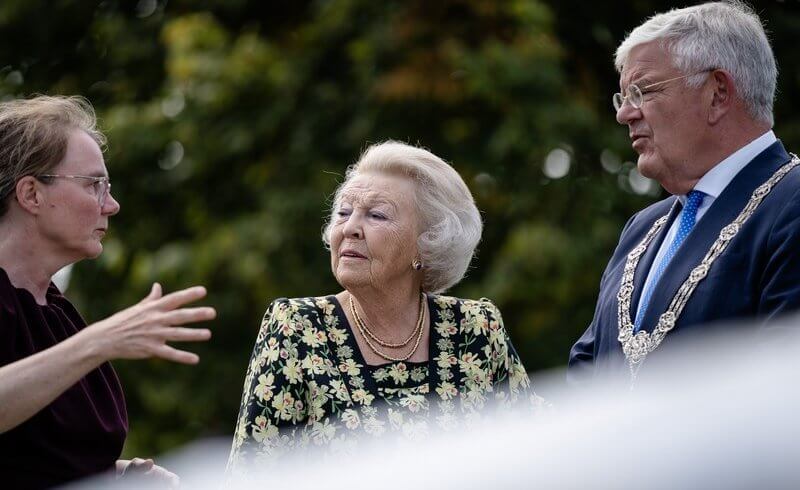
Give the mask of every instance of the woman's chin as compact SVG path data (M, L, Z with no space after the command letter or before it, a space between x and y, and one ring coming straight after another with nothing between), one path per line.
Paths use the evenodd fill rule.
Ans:
M344 270L340 267L336 275L337 282L346 289L351 289L361 287L370 283L365 274L349 270Z

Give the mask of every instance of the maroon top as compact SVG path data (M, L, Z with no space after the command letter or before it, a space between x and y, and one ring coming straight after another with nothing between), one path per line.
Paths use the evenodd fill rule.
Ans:
M17 489L46 488L111 469L120 455L128 429L128 421L123 393L119 380L110 364L105 363L81 379L34 416L16 427L0 435L0 487ZM0 268L0 367L49 348L77 333L87 325L73 306L52 283L46 293L47 305L38 305L28 290L13 288L4 269ZM35 385L27 389L38 389Z

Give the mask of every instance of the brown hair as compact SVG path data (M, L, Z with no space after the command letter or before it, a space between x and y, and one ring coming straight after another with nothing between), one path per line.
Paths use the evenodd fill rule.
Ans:
M40 96L27 99L21 99L0 103L0 217L4 216L8 210L8 203L18 181L25 176L35 176L52 171L65 156L69 134L72 130L79 129L84 131L95 140L102 150L106 142L105 136L96 126L97 121L93 107L88 100L79 96Z

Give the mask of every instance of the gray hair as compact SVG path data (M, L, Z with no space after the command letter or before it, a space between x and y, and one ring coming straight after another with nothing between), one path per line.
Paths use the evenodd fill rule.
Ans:
M344 191L350 181L358 175L375 172L404 175L415 182L415 203L423 231L416 240L420 258L424 265L423 290L427 292L441 292L453 286L464 277L482 233L481 217L468 188L461 176L447 163L427 150L394 141L388 141L368 147L357 163L348 168L344 181L337 189L334 195L333 209L323 232L323 242L329 247L334 215L340 203Z
M621 72L633 47L656 40L671 54L676 68L687 74L710 69L723 69L731 73L741 98L752 117L756 120L773 125L773 105L777 75L777 68L772 50L760 19L748 5L739 1L707 3L682 9L674 9L664 13L655 15L631 32L616 50L615 63L617 71ZM702 82L702 75L687 78L686 84L697 88Z
M105 136L96 126L96 116L91 104L84 98L76 96L37 96L32 98L15 100L0 103L0 217L4 216L8 209L9 200L18 181L25 176L37 176L52 171L64 158L70 131L77 129L85 131L102 149L106 141Z

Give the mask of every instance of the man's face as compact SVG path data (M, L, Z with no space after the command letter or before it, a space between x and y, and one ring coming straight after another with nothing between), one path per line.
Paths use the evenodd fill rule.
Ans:
M693 159L707 137L709 129L702 99L702 86L697 88L687 87L685 79L670 81L645 90L648 85L686 75L674 67L669 54L655 41L636 46L631 51L620 75L620 89L624 95L628 86L633 83L643 90L643 102L641 108L635 108L627 100L616 114L617 121L628 126L633 149L639 154L637 165L640 173L659 182L671 194L684 194L689 191L705 171L697 165L693 165Z

